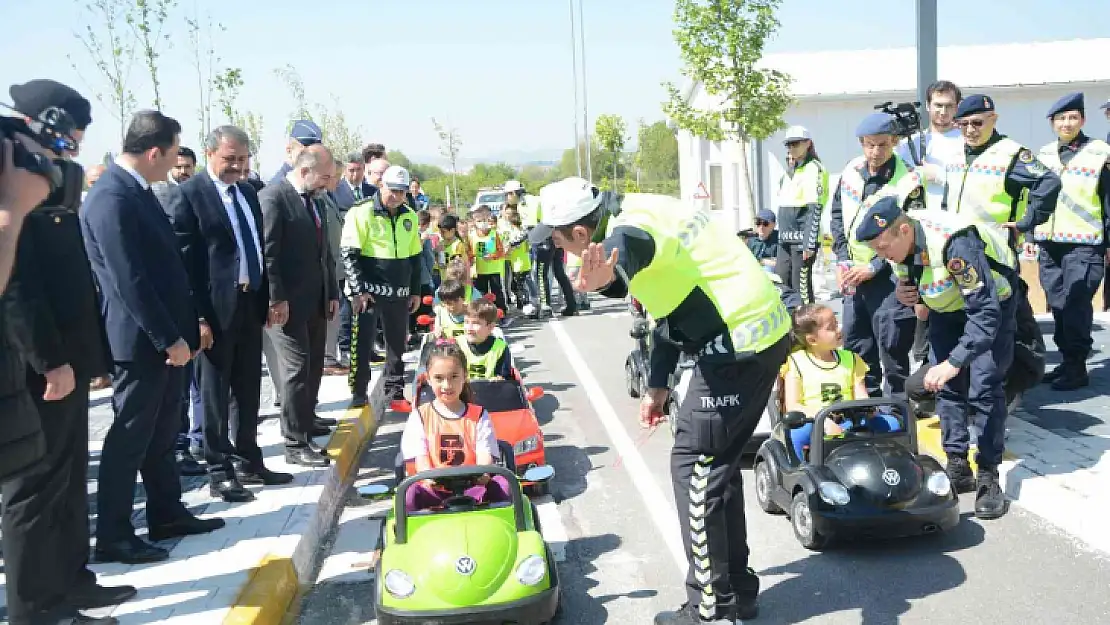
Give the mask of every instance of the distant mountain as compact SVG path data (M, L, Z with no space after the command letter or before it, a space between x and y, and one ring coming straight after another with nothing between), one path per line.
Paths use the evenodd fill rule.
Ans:
M528 165L548 165L557 164L562 158L564 149L536 149L534 150L513 150L502 152L497 152L480 156L473 156L465 155L460 157L457 164L461 171L468 170L478 163L492 163L503 162L510 165L520 167ZM416 163L435 165L446 170L450 170L450 161L440 155L414 155L409 158Z

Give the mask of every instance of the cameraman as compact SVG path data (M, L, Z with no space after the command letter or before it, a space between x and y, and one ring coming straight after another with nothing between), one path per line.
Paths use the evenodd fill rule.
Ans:
M929 116L929 128L920 130L908 138L902 139L897 148L898 155L906 163L917 170L922 176L926 191L926 209L943 209L947 169L951 166L961 164L964 159L964 144L959 128L955 125L954 114L962 96L960 88L948 80L940 80L931 84L926 90L926 110ZM913 158L916 152L918 159Z
M45 199L50 192L50 184L44 177L14 165L14 151L15 145L11 139L0 139L2 150L0 154L0 294L5 290L14 262L17 242L24 218L28 213ZM40 153L44 152L32 140L15 139L29 151Z
M89 380L108 373L109 354L96 292L77 213L83 184L83 169L69 158L74 155L90 121L90 103L73 89L51 80L37 80L10 88L14 109L27 116L28 123L52 118L56 123L36 134L56 152L55 165L61 170L63 184L26 218L5 303L10 302L24 317L24 330L14 341L26 363L21 372L41 422L46 454L32 470L3 484L2 528L9 616L13 624L46 622L113 623L114 619L91 619L77 611L115 605L134 597L135 588L97 586L95 574L88 568L89 538L87 495ZM62 114L49 117L46 111L60 108Z

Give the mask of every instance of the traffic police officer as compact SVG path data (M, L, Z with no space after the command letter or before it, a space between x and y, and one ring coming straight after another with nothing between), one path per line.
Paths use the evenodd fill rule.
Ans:
M679 610L656 615L655 624L731 623L756 617L759 580L749 566L740 460L741 452L760 419L779 370L788 353L790 320L773 283L740 239L715 224L711 215L670 197L648 194L627 194L618 214L592 184L581 178L569 178L542 189L543 222L532 232L532 241L550 236L557 246L583 259L575 288L580 291L597 291L608 297L634 296L657 322L649 371L648 390L641 405L641 425L649 427L658 422L668 393L667 382L683 350L697 359L688 393L674 416L676 432L671 455L672 478L684 545L690 565L686 581L688 601ZM601 224L606 213L615 215L608 230ZM608 234L600 244L591 241L600 230Z
M925 304L930 310L929 338L934 364L924 379L925 390L936 392L936 408L942 424L943 447L948 458L947 472L957 493L976 489L975 514L981 519L995 519L1005 514L1005 498L998 481L998 468L1003 456L1007 410L1003 382L1013 359L1015 343L1015 302L1016 258L1002 230L951 212L935 211L905 213L894 198L885 198L872 205L857 227L857 240L864 241L881 257L891 261L900 282L896 296L906 305ZM973 478L967 457L969 442L968 415L973 419L978 431L978 474Z
M371 375L369 361L377 320L380 315L386 346L386 360L383 385L386 397L392 400L403 399L404 365L402 358L405 351L409 315L420 305L421 258L423 250L416 213L404 203L410 182L409 172L401 166L391 166L384 173L378 190L372 197L354 204L345 216L341 244L347 275L347 289L357 321L352 334L352 354L349 380L355 405L365 405Z
M845 166L832 201L830 225L834 241L833 248L838 260L837 279L844 297L843 320L845 347L860 355L869 366L865 384L871 397L881 396L883 373L892 393L902 393L909 370L909 354L913 343L916 320L913 309L902 304L894 297L895 287L889 265L876 255L864 242L857 240L856 231L863 217L875 201L886 196L896 197L900 206L909 201L908 207L924 208L925 197L921 178L893 153L897 142L893 116L878 111L869 115L857 127L856 133L865 154L854 159Z
M948 164L946 209L983 223L1004 226L1018 233L1028 233L1036 226L1046 222L1055 208L1060 188L1059 177L1038 160L1031 151L1016 141L998 133L995 127L998 117L993 100L989 96L978 94L965 97L960 103L955 116L957 124L964 136L966 161ZM1016 237L1011 233L1011 245L1016 248Z
M1045 376L1055 390L1071 390L1089 385L1086 362L1092 347L1093 298L1105 273L1105 254L1108 224L1106 206L1110 206L1110 144L1089 137L1080 130L1085 122L1083 93L1073 93L1063 97L1050 108L1048 116L1058 139L1041 148L1037 157L1061 178L1062 185L1055 211L1047 222L1035 228L1033 237L1039 245L1040 280L1055 322L1054 340L1063 358L1062 364Z
M819 236L821 215L828 198L829 175L817 155L808 129L801 126L793 126L787 130L784 142L792 163L781 178L778 194L778 229L779 245L776 270L784 285L799 292L806 302L813 302L812 268L820 242Z

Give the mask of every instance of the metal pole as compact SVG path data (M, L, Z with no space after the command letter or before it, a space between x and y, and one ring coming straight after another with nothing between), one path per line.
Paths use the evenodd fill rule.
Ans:
M574 0L570 0L570 4L572 65L572 71L574 87L574 131L575 135L574 144L575 163L578 177L582 177L582 163L578 113L579 109L578 92L579 85L578 78L577 44L575 30L575 19Z
M584 124L586 171L586 177L591 182L593 181L592 172L592 147L589 122L587 99L587 87L585 47L584 19L583 14L582 0L579 0L579 20L578 18L579 32L580 54L582 66L582 109Z
M916 0L917 93L917 101L921 102L923 108L926 104L926 93L928 86L937 80L937 0ZM928 118L927 111L921 110L922 118L927 122Z

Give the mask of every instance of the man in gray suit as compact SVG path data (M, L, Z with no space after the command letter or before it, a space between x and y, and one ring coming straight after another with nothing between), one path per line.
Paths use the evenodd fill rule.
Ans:
M335 263L328 246L328 224L317 200L327 189L336 173L334 158L329 150L320 143L301 150L286 176L267 185L259 195L263 216L263 258L269 279L270 301L269 331L280 365L279 383L282 387L282 427L286 440L286 462L319 468L330 464L327 455L312 439L330 432L315 415L316 400L323 370L327 321L337 313L339 296L335 272Z

